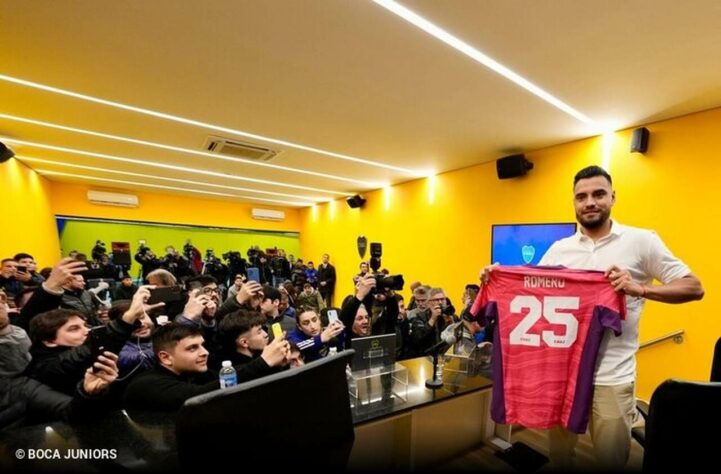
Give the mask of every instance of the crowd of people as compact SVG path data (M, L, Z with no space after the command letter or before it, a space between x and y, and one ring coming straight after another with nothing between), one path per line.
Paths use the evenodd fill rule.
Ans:
M260 281L248 279L248 273L237 273L227 285L209 273L185 272L179 277L167 268L152 268L139 283L123 272L112 278L107 255L99 253L92 262L75 251L52 267L38 271L34 258L25 252L3 260L0 278L0 376L3 380L0 399L0 429L59 418L70 422L95 417L99 412L127 407L155 411L177 411L188 398L220 388L218 373L224 360L235 367L238 383L297 367L348 347L354 338L380 334L396 333L398 358L416 357L438 342L444 329L463 331L469 341L480 328L474 323L463 322L443 290L414 282L408 309L402 295L392 288L377 288L378 274L367 272L355 276L355 293L347 296L339 307L332 306L337 273L326 253L317 268L311 261L295 260L291 266L282 249L269 263L261 253L254 256L254 263L260 265ZM464 292L464 304L471 303L478 289L472 285ZM278 337L269 329L277 322L283 333ZM335 311L338 317L329 321L328 310Z

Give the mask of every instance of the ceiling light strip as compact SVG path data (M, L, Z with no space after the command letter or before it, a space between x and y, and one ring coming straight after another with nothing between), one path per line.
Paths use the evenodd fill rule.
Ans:
M252 196L248 196L226 193L192 189L146 183L106 178L47 170L41 169L34 169L39 175L58 176L62 176L90 180L144 187L148 187L186 192L190 192L204 194L253 200L296 206L309 206L313 203L307 203L267 199Z
M21 117L0 113L0 119L4 119L82 134L130 143L153 147L171 151L190 154L257 166L304 174L330 179L348 182L371 188L381 187L381 184L370 182L334 175L289 167L239 158L225 156L221 155L168 145L98 132L82 129Z
M130 158L85 151L76 149L27 141L9 137L0 136L0 140L12 143L36 147L46 149L116 161L131 163L160 168L206 175L226 179L231 179L292 188L324 193L347 196L348 192L340 192L311 187L290 184L267 180L244 177L199 169L142 160Z
M185 118L103 99L50 86L6 75L0 73L0 80L53 93L138 113L175 122L237 135L279 145L340 159L401 172L416 177L421 176L422 173L409 169L363 159L291 142L242 131L226 127L219 126L204 122Z
M309 200L308 206L315 202L324 202L329 200L329 198L299 196L299 195L260 190L249 188L229 186L212 183L181 179L179 178L170 178L146 174L115 170L104 168L67 163L27 156L15 156L24 162L48 164L63 167L67 167L92 171L96 171L137 177L154 179L195 185L211 187L236 191L243 191L275 196L282 196L300 199Z
M510 69L426 19L404 6L393 0L372 0L377 4L416 26L432 36L499 74L557 108L586 124L594 124L594 121L585 115Z

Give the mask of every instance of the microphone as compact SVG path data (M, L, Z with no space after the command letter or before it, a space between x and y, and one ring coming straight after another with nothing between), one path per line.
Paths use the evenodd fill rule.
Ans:
M438 374L438 363L439 353L445 350L456 342L456 338L453 332L441 334L441 341L425 351L425 354L433 354L433 365L432 369L433 373L433 377L425 381L426 388L433 389L437 389L442 387L443 383Z

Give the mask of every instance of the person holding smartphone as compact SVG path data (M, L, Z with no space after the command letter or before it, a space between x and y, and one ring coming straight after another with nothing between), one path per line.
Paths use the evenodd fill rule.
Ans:
M296 320L297 327L287 335L289 342L295 343L302 353L304 361L309 362L327 356L330 347L335 347L339 350L343 350L344 344L344 340L343 335L345 327L338 317L336 310L332 310L328 312L329 320L329 324L326 328L321 328L321 319L318 313L314 310L308 308L300 312L297 316Z
M25 253L18 253L13 257L17 264L16 278L23 283L24 286L29 286L36 287L42 284L44 278L36 272L37 268L37 265L32 255Z
M31 350L32 360L26 373L33 378L40 381L56 390L70 395L74 393L77 384L83 377L86 369L98 361L103 362L109 357L107 353L118 354L135 328L135 323L152 307L145 304L150 295L150 287L144 286L139 288L132 301L130 308L121 317L98 329L97 338L89 338L90 331L82 314L74 310L56 309L34 316L30 322L29 334L33 344Z

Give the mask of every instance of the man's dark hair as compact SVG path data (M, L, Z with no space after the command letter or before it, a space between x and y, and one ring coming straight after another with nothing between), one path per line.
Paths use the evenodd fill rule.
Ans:
M276 300L280 300L281 296L281 295L280 291L272 286L268 285L263 285L262 289L264 297L264 302L266 299L270 299L272 301Z
M29 254L25 253L18 253L12 258L16 261L18 261L22 259L29 258L34 260L33 256Z
M218 333L219 340L224 351L235 352L235 341L240 335L245 333L254 327L266 325L266 317L255 311L249 311L241 309L227 315L219 324Z
M573 184L575 188L575 186L579 180L593 178L593 177L602 176L608 180L609 184L612 184L612 179L609 173L602 168L596 165L592 165L582 169L575 175Z
M472 284L468 284L465 286L465 290L472 290L477 292L480 291L480 286L476 284L470 283Z
M153 335L152 340L153 350L156 355L161 351L169 351L175 348L175 347L181 340L189 337L202 336L203 334L202 329L175 323L171 323L159 327Z
M29 334L33 345L40 346L45 341L51 341L56 339L58 329L68 322L71 317L77 316L84 320L86 319L84 315L75 310L63 309L55 309L38 315L31 319L29 327Z
M186 289L189 291L199 286L198 284L202 287L208 286L212 284L218 284L218 280L214 277L210 275L205 274L199 275L186 280Z

